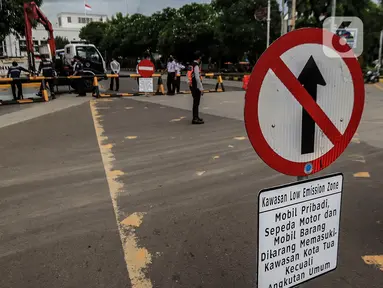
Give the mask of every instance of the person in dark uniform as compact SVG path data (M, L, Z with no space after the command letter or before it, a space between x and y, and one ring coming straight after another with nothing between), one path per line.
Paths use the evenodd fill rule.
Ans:
M83 71L84 67L78 56L75 56L74 59L75 63L74 64L74 72L73 76L79 76L83 75ZM78 97L84 97L86 96L84 80L82 79L76 79L76 89L79 94Z
M201 61L201 56L199 52L195 52L196 58L192 65L193 67L192 74L192 82L191 89L193 100L193 117L192 124L204 124L204 123L203 119L199 118L199 108L201 96L203 95L203 88L201 79L200 70L199 66Z
M53 64L53 62L45 57L43 54L41 57L41 61L38 70L38 74L42 73L44 77L48 77L50 78L55 77L55 72ZM54 84L54 79L49 79L44 82L47 84L48 84L52 99L55 99ZM39 95L42 95L43 85L41 83Z
M21 71L28 72L30 72L24 68L20 66L18 66L17 62L14 61L8 71L7 76L8 78L17 79L15 78L20 78L21 72ZM19 81L12 81L11 86L13 98L13 100L23 99L22 90L22 83ZM16 95L16 88L17 90L17 98Z

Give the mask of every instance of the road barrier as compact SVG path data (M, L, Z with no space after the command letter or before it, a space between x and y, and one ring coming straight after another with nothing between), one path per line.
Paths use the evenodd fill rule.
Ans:
M158 78L157 83L157 89L152 90L156 92L137 92L131 93L133 92L109 93L100 91L100 86L96 78L101 75L95 75L94 77L93 86L94 84L92 96L96 98L101 98L105 97L114 98L127 97L138 96L142 96L147 95L145 96L166 95L162 77L162 74L153 74L151 78ZM204 90L204 93L209 93L224 92L225 90L222 78L220 74L208 73L201 75L208 78L212 78L217 75L217 81L215 89ZM138 74L122 75L110 74L106 74L105 77L108 78L132 78L134 79L143 78ZM176 94L191 94L191 90L184 90L186 91L181 91Z
M39 87L42 83L42 92L41 90L42 96L39 98L26 98L20 99L4 100L0 99L0 106L4 105L17 104L23 104L41 102L47 102L52 99L52 95L49 95L47 90L46 87L46 80L49 79L45 77L31 76L32 77L18 78L0 78L0 86L7 87L11 85L13 83L21 82L22 86L23 84L27 84L36 83Z
M46 82L49 80L61 80L70 79L74 80L81 79L85 79L92 80L93 86L92 96L96 98L109 97L125 97L149 95L166 95L162 77L162 74L153 74L152 78L158 78L157 83L157 87L154 92L149 93L139 92L130 93L132 92L118 93L108 93L100 89L99 81L114 78L130 78L134 79L143 78L138 74L123 75L109 74L92 75L72 76L46 77L40 76L32 76L20 78L0 78L0 87L10 87L10 84L14 82L19 82L30 87L37 86L42 83L42 98L30 98L14 100L0 100L0 105L29 103L42 102L49 102L52 98L52 94L49 95L46 86ZM215 89L205 90L204 93L224 92L225 90L221 74L207 73L202 73L201 75L207 78L213 78L217 79ZM190 94L190 91L181 91L177 94Z

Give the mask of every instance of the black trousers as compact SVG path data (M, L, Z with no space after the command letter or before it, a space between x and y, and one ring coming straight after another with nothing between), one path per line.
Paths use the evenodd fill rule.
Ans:
M201 96L201 91L197 88L191 88L192 95L193 99L193 120L199 119L199 108Z
M11 87L13 98L14 100L21 99L23 99L22 90L22 83L20 82L13 82L11 83ZM16 88L17 90L17 98L16 95Z
M175 85L175 89L178 94L180 91L181 77L182 76L176 76Z
M119 77L116 78L112 77L111 76L110 85L110 90L113 90L114 86L114 79L116 83L116 91L120 90L119 89ZM116 74L112 72L111 74Z
M168 94L174 94L175 92L175 72L170 72L169 74L168 72L167 81L167 90Z

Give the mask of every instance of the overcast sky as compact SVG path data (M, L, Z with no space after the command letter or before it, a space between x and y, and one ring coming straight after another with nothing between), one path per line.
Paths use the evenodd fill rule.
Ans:
M87 13L89 13L113 15L118 12L126 14L127 10L129 14L140 13L148 15L167 7L172 7L177 8L187 4L195 2L198 3L210 3L212 0L86 0L86 3L92 7L92 11ZM47 15L51 22L55 22L57 14L61 12L71 12L84 13L84 0L43 0L42 10Z

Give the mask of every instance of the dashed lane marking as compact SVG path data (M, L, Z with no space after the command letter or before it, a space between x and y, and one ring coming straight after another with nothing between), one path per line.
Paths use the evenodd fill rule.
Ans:
M150 279L146 277L145 270L152 260L151 256L147 249L138 247L135 229L140 225L141 225L144 214L142 213L134 213L130 216L124 219L124 215L119 211L118 195L124 191L124 183L119 181L119 177L124 175L123 171L114 169L113 164L115 157L112 151L113 144L109 143L104 143L109 139L104 133L105 131L101 123L101 115L98 113L95 100L90 101L90 106L92 115L97 138L101 154L112 202L124 253L124 256L132 288L151 288L153 287Z
M238 140L241 141L247 139L246 137L241 136L239 137L235 137L234 140Z
M177 122L181 121L181 120L186 118L187 117L183 116L182 117L170 120L170 122Z
M365 156L354 154L347 156L352 159L350 160L356 162L366 163L366 161L364 157Z
M362 256L362 258L366 264L375 266L376 267L382 271L383 271L383 255L365 255L367 256Z
M125 139L130 139L128 140L136 139L139 137L137 136L126 136Z
M370 176L369 172L357 172L359 173L355 173L353 176L356 178L370 178Z

